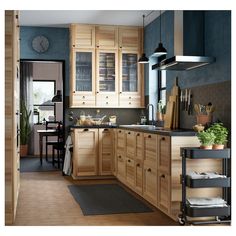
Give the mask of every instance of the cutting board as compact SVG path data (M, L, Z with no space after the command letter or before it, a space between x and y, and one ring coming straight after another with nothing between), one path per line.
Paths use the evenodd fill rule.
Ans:
M170 129L172 127L173 121L173 115L175 102L171 101L168 101L167 104L165 118L164 124L164 128Z
M177 125L178 119L177 115L178 117L178 110L177 112L178 106L178 96L174 95L170 95L169 97L169 101L172 102L174 102L173 117L173 121L172 128L174 129L178 128Z

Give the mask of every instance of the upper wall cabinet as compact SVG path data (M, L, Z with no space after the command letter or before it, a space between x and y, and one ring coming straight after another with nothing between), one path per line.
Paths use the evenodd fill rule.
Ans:
M135 50L139 51L141 48L142 44L140 43L142 38L141 35L142 31L141 28L133 27L119 27L119 48L126 49Z
M100 49L115 49L117 48L118 28L115 26L106 26L102 25L100 26L96 26L95 30L96 34L96 47Z
M76 24L72 24L71 27L71 47L76 48L95 48L95 26L91 25L84 25Z

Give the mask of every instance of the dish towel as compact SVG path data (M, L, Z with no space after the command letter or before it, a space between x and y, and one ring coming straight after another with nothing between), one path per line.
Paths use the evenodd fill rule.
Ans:
M192 179L206 179L221 178L227 178L227 176L219 174L215 172L205 172L199 173L195 171L190 171L187 175Z
M67 175L71 175L72 170L72 166L71 159L72 161L71 155L70 148L74 146L73 145L71 135L68 135L65 145L65 157L64 161L63 172Z
M227 202L223 199L219 197L215 197L217 198L188 198L187 201L190 205L190 206L195 207L222 207L227 206L226 204Z

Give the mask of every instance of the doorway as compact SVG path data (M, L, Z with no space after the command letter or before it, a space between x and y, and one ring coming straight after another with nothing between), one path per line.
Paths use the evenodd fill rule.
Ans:
M48 161L45 161L45 155L46 151L45 138L43 140L43 163L41 166L39 158L40 157L39 138L38 130L46 130L46 121L61 121L64 127L64 93L65 63L64 61L60 60L21 60L20 81L20 103L25 105L25 107L30 115L29 120L29 127L30 131L27 138L26 143L28 145L28 149L27 153L21 153L21 166L20 168L21 172L48 171L55 170L55 166L53 166L51 162L52 152L52 146L48 146ZM62 95L62 102L52 102L52 98L56 95L59 90ZM56 140L57 137L48 137L48 140L52 141Z

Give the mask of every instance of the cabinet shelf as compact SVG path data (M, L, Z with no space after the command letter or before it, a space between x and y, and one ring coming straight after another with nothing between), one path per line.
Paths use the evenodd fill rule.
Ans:
M185 180L186 182L186 186L192 188L200 188L217 187L230 187L230 177L226 178L221 178L203 179L193 179L189 176L186 176Z
M230 206L228 205L224 207L206 207L202 208L198 207L193 207L189 205L186 205L185 210L186 215L188 215L190 217L201 217L218 216L229 216L231 211L230 210Z

